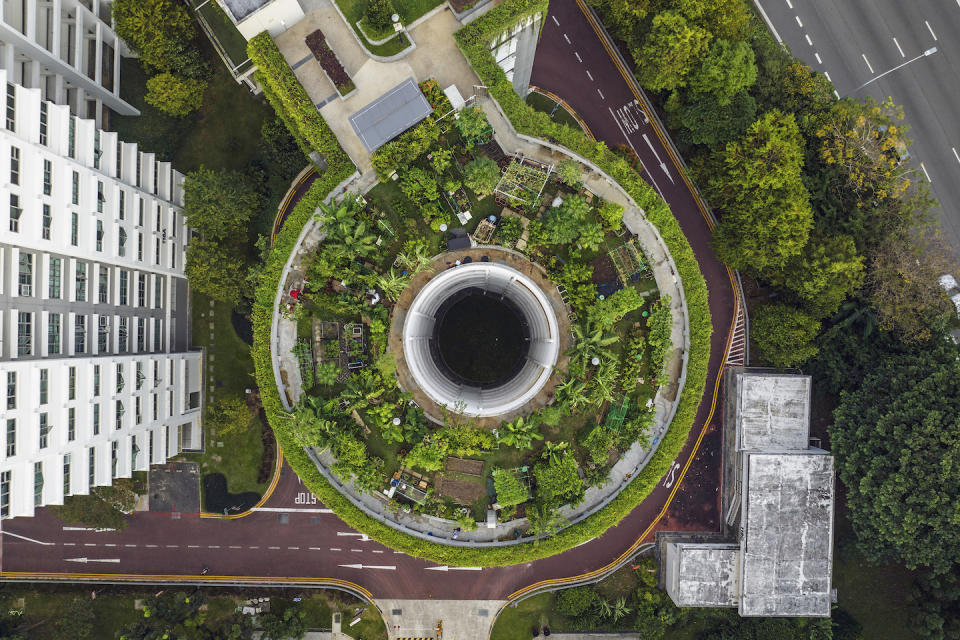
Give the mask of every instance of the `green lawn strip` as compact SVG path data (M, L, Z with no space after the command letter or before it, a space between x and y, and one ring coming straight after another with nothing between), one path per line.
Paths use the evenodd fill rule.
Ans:
M364 15L367 4L366 0L334 0L361 42L363 47L372 54L386 57L398 54L410 45L410 41L406 34L401 33L385 43L377 45L370 42L356 24ZM405 0L397 4L405 5L409 3ZM404 9L400 9L402 19L404 15ZM409 4L419 4L416 1ZM405 25L407 20L403 19Z
M525 599L514 607L508 605L500 614L492 631L491 640L531 640L531 628L546 626L550 628L551 632L572 631L578 630L570 627L565 617L557 612L554 607L555 599L554 593L549 592Z
M527 104L537 111L548 114L555 123L567 125L582 132L582 128L577 119L562 105L560 105L552 99L538 92L532 91L525 100Z
M134 621L139 616L134 607L134 600L138 597L148 597L148 593L137 595L107 595L91 600L89 589L79 589L73 592L60 590L56 592L44 591L23 591L18 594L25 598L24 615L24 627L38 626L31 628L27 637L37 640L62 640L63 637L54 626L69 608L74 599L83 599L94 612L96 628L101 637L112 637L125 625Z
M199 4L201 8L197 11L205 20L216 38L234 65L240 65L247 59L246 46L247 41L238 30L236 26L217 3L201 0L191 0L191 5L195 7Z
M282 269L302 229L321 200L353 169L345 163L331 163L331 167L312 187L291 214L276 241L262 273L254 307L254 361L265 408L278 439L292 467L312 491L347 524L396 549L445 564L484 566L509 565L554 555L596 537L619 522L651 492L679 454L689 434L705 389L712 325L707 300L706 285L690 245L665 202L624 160L570 127L556 124L524 103L491 56L488 43L495 34L505 31L529 15L546 12L546 0L508 0L455 34L462 51L519 131L541 138L550 137L596 163L627 190L659 230L676 263L685 288L691 332L687 377L671 427L645 468L602 510L544 540L502 547L463 548L437 544L401 532L368 516L328 483L304 451L295 447L290 420L285 415L274 378L270 350L270 333L275 297ZM250 41L251 57L263 60L262 74L272 103L300 136L300 140L317 139L328 157L344 157L333 136L267 34L262 34Z

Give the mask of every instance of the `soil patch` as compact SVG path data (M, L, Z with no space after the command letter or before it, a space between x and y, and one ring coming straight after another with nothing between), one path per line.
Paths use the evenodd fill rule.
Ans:
M482 483L459 479L441 474L439 474L436 482L437 492L438 496L451 498L456 502L463 505L470 505L486 496L486 491Z
M445 466L445 471L458 472L478 476L482 475L483 461L479 460L467 460L454 457L448 457Z
M604 254L599 256L590 263L593 268L592 282L595 284L601 284L619 280L616 269L609 255Z
M247 492L239 494L232 494L228 492L226 477L222 473L205 474L202 479L205 511L212 513L239 513L250 509L260 500L261 496L254 492Z

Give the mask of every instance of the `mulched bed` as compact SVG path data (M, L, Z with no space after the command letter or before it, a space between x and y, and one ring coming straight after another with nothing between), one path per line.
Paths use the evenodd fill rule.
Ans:
M605 254L599 256L590 263L593 268L592 282L595 284L600 284L618 280L619 278L615 267L609 255Z
M439 473L436 480L436 487L437 495L443 497L449 497L459 504L469 505L486 496L486 491L483 485L478 482L475 482L453 478Z
M477 4L481 0L449 0L451 6L456 13L461 13L467 9L472 7Z
M332 50L326 42L324 34L319 29L306 36L305 42L333 84L341 95L346 95L355 89L355 85Z
M480 460L467 460L454 457L448 457L446 461L445 471L458 472L476 476L481 476L484 462Z

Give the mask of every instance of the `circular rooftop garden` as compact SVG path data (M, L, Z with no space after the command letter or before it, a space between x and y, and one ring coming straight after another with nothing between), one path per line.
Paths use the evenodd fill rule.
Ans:
M373 162L383 181L366 194L320 209L323 238L303 257L303 276L284 299L284 314L297 325L296 354L300 376L299 402L290 418L298 445L313 447L319 461L344 483L343 487L403 527L418 531L417 514L457 522L452 536L460 542L520 539L554 532L586 507L590 487L603 487L614 465L629 451L646 452L672 324L668 299L661 300L642 250L622 226L622 207L602 200L582 186L581 167L571 160L554 167L507 155L496 144L482 111L472 107L453 114L438 87L428 82L422 85L436 115L376 152Z

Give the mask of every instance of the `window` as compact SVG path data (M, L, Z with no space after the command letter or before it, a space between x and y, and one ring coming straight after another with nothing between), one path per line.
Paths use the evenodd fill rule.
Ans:
M121 257L125 257L127 235L126 231L120 227L118 235L118 255Z
M161 241L160 238L156 238L155 243L155 264L159 265L161 262L161 255L160 251L161 249L160 245Z
M6 115L6 129L10 131L15 131L16 117L16 97L15 86L11 83L7 82Z
M159 166L159 162L155 160L153 167L153 192L154 194L158 193L158 182Z
M116 363L116 392L121 393L125 385L124 375L123 370L124 368L123 363Z
M171 237L176 238L177 227L178 223L178 215L176 211L172 211L171 216L172 220L171 221Z
M128 282L129 274L127 270L120 270L119 275L119 305L124 306L128 304Z
M109 331L109 322L107 317L100 315L98 322L98 353L104 353L108 351Z
M158 360L153 361L153 381L154 387L159 386L161 381L160 374L160 364Z
M68 400L74 400L76 397L76 367L71 365L68 369Z
M86 317L82 315L77 315L75 318L74 335L74 350L76 354L82 354L86 352Z
M48 297L54 299L59 299L61 296L61 266L62 262L60 258L51 257L49 261L48 286Z
M16 408L16 381L17 375L15 371L7 371L7 389L6 393L7 397L6 404L6 409L11 410Z
M154 276L154 308L158 309L162 308L162 277L158 276Z
M119 318L118 337L118 353L127 353L129 348L128 339L128 318L124 317Z
M137 318L137 347L136 352L141 353L146 350L145 343L145 318Z
M109 272L106 266L99 266L98 296L100 303L106 304L109 299Z
M76 150L76 118L72 115L69 120L68 137L68 156L71 158L75 158Z
M121 400L117 400L115 410L115 429L120 430L123 425L123 416L125 412L124 406Z
M32 354L32 313L28 312L18 312L18 355L24 356Z
M39 130L40 144L47 145L48 123L48 106L46 102L42 100L40 107L40 123Z
M143 234L140 232L138 232L137 260L143 262Z
M39 404L44 405L48 403L49 374L48 369L41 369L40 372L39 399Z
M162 325L162 322L160 318L154 318L153 341L153 351L161 351L161 343L162 333L161 329Z
M101 220L96 220L96 251L103 251L103 241L104 233L103 224Z
M14 185L19 185L20 169L20 149L11 145L10 168L10 182Z
M140 396L135 397L135 424L140 425L142 422L142 400Z
M18 264L18 295L25 297L32 296L33 274L33 255L29 253L20 251Z
M79 218L77 212L71 212L71 246L78 246Z
M93 404L93 435L99 435L100 431L100 404Z
M76 409L73 407L68 407L68 429L67 433L68 441L73 441L76 439L75 420L76 414L75 416Z
M45 412L39 414L39 448L44 449L48 447L48 440L50 428L48 422L48 414Z
M138 275L138 306L142 307L146 306L146 275L142 273Z
M118 442L114 440L111 444L111 479L115 479L117 474L118 454Z
M170 269L177 269L177 262L176 258L177 254L177 248L175 244L171 244L170 261Z
M22 209L20 206L20 200L18 195L11 193L10 196L10 201L9 212L10 218L9 227L11 232L19 232L19 223L22 213Z
M51 237L52 217L51 208L49 204L44 203L42 206L42 238L49 241Z
M162 216L162 212L161 207L159 203L157 203L156 212L156 216L155 220L156 222L155 231L159 233L161 230Z
M135 186L140 187L141 185L142 156L143 153L137 152L136 157L136 165Z
M143 372L143 361L137 361L136 364L135 374L136 380L136 390L141 390L143 383L145 379L145 375Z
M73 171L72 176L72 205L79 205L79 199L80 177L79 173L77 171Z
M88 450L88 486L91 487L95 486L96 455L95 451L95 447L90 447Z
M119 192L118 213L120 221L125 219L125 192L122 188Z
M137 458L140 450L137 442L137 438L134 434L131 439L131 467L135 469Z
M10 516L10 506L11 478L11 471L5 471L0 474L0 518L5 518Z
M100 395L101 383L101 369L100 365L94 365L93 391L93 395L96 397Z
M63 456L63 495L66 496L70 495L71 491L71 483L70 479L71 467L71 454L68 453Z
M97 212L102 213L104 209L105 198L104 193L104 186L103 182L98 180L97 187Z
M144 201L142 197L138 197L139 206L138 217L138 226L143 227L144 225Z
M152 463L154 459L154 440L155 440L153 431L149 431L148 434L148 462Z
M16 419L7 419L6 424L6 457L12 457L16 455Z
M38 507L42 505L43 485L44 484L43 477L43 462L34 462L34 506Z
M75 269L75 286L76 300L79 302L86 302L86 263L81 262L77 262Z
M94 144L94 169L100 169L100 160L102 155L101 142L101 132L98 128L96 131L95 129Z
M153 420L154 422L158 420L159 404L159 395L155 393L152 396Z
M49 355L57 355L61 353L61 313L50 313L48 317L48 341L47 350Z
M43 194L47 196L51 195L52 191L52 162L47 159L43 159Z

